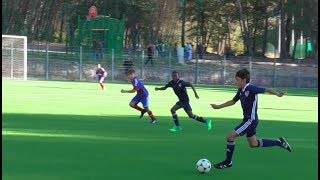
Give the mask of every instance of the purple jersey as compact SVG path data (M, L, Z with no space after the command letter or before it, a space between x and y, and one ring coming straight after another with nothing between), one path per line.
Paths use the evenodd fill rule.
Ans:
M98 76L100 78L104 76L105 76L106 72L107 71L103 68L98 68L96 71L96 73Z
M244 119L247 119L258 120L257 110L258 108L258 94L263 93L265 93L266 89L267 88L262 88L252 85L248 83L243 89L238 89L237 93L233 99L234 102L237 102L240 98L242 108L243 110Z
M131 79L131 82L133 86L134 90L138 91L137 92L137 96L144 98L142 97L148 97L148 92L143 83L141 82L143 81L141 81L136 78L135 77L132 81Z

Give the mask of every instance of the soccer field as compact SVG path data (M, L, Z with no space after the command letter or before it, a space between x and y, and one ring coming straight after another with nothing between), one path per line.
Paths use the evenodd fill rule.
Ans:
M13 81L3 80L2 86L2 177L6 180L161 180L230 180L234 179L247 180L315 180L318 176L318 119L318 90L299 89L288 89L288 94L281 98L266 94L259 95L258 113L259 115L258 138L276 139L283 135L292 147L292 154L278 147L250 149L245 137L239 138L236 142L232 168L221 170L212 169L208 174L200 174L195 170L196 162L202 158L210 159L212 165L225 159L226 137L231 130L242 121L242 111L240 102L233 106L218 110L211 109L210 103L222 103L233 98L236 92L236 88L195 86L200 98L196 99L191 89L188 90L194 114L213 120L213 130L208 132L205 125L188 118L186 113L182 109L177 112L183 131L176 133L168 132L174 125L169 109L176 103L177 99L171 87L164 91L154 91L155 85L145 85L150 94L150 108L158 119L158 124L150 124L147 114L140 120L139 112L129 107L129 103L135 94L121 94L120 89L133 89L131 84L112 84L106 83L106 91L102 92L98 83L45 81Z

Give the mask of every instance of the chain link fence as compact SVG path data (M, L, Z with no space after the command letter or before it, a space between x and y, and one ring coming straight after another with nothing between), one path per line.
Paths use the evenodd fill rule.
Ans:
M156 50L152 57L152 63L150 61L146 64L148 58L147 49L139 51L127 50L119 55L113 50L109 51L105 49L99 52L92 49L85 49L81 47L76 47L67 49L61 46L38 45L28 48L28 68L27 72L29 80L58 80L81 81L96 81L95 72L97 63L100 63L108 72L107 82L127 82L126 71L131 68L135 69L139 78L148 83L166 83L171 80L171 72L174 70L178 71L181 77L185 80L195 84L220 85L235 85L234 76L237 70L241 68L248 68L251 73L251 82L256 85L262 86L275 87L314 88L318 88L318 64L304 63L304 60L298 60L289 62L285 62L277 59L265 59L242 57L233 57L228 61L224 57L212 55L204 55L203 59L198 59L198 55L193 54L193 59L189 61L183 60L179 62L176 50L169 47L160 52Z

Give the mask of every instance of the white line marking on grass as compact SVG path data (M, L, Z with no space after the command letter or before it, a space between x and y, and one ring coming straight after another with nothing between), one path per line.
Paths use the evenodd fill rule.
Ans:
M68 138L83 139L94 140L113 141L134 141L139 142L148 141L145 139L130 138L122 137L111 137L99 136L87 135L71 134L53 133L49 133L33 132L15 131L11 131L3 130L2 133L3 136L20 136L39 137L60 138Z

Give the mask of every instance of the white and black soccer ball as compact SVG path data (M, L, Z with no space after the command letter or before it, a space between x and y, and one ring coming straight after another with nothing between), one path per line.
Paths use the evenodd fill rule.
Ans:
M207 159L200 159L196 164L196 169L201 173L207 173L209 172L211 168L211 164L209 160Z

